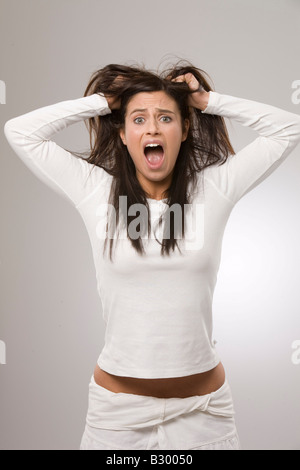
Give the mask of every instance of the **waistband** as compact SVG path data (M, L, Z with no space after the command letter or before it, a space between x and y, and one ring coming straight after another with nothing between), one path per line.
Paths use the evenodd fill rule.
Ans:
M126 429L139 429L160 424L177 417L183 414L190 413L196 410L214 415L226 417L231 417L235 415L234 411L231 390L226 379L224 383L217 391L204 395L197 395L185 398L160 398L149 396L113 392L102 387L97 384L92 376L89 386L89 404L87 416L87 424L93 427L107 429L123 430Z

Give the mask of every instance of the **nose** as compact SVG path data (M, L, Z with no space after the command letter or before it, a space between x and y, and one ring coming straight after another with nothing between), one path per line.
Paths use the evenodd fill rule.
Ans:
M150 118L152 119L148 119L146 133L150 135L160 134L158 133L160 133L159 126L159 125L155 117Z

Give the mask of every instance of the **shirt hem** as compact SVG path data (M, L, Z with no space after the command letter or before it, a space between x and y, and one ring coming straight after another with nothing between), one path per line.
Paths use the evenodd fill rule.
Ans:
M166 371L158 371L152 372L147 369L138 369L133 370L116 368L117 369L112 368L100 359L98 359L97 363L100 368L106 372L115 375L125 377L153 379L165 378L169 378L184 377L201 373L207 372L215 367L220 363L220 359L218 357L213 361L202 367L197 366L189 369L184 369L180 370L176 369L168 369L166 373Z

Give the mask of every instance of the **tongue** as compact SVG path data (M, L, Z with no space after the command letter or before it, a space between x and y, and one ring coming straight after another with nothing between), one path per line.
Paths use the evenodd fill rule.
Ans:
M163 156L163 149L160 147L156 148L147 148L145 152L146 157L149 162L153 164L155 164L162 160Z

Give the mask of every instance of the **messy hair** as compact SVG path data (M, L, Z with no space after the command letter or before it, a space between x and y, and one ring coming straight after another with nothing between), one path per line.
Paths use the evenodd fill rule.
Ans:
M134 95L141 92L163 91L176 101L181 114L182 124L188 119L190 123L187 138L181 145L174 169L171 184L164 194L167 200L168 210L175 203L180 205L182 210L181 232L184 237L184 204L190 204L190 198L196 188L199 173L205 168L211 165L224 164L229 155L235 153L231 144L223 117L207 113L202 113L200 109L192 108L188 105L188 99L191 91L187 83L172 81L178 76L189 73L193 74L206 92L213 91L210 78L206 72L186 62L181 62L161 72L155 72L148 70L143 66L134 66L110 64L93 73L84 94L86 96L98 93L118 99L120 103L119 108L104 116L96 116L88 119L87 124L89 131L91 149L87 161L93 165L102 168L113 177L108 203L113 205L117 218L116 223L119 224L119 210L122 215L122 209L119 205L120 196L127 196L127 207L136 204L143 204L149 209L146 194L137 177L134 163L120 136L120 129L124 128L127 105ZM170 250L177 246L176 227L170 211L168 219L172 225L168 229L168 236L161 241L161 255L170 255ZM141 237L130 237L129 225L136 217L123 214L124 218L127 222L127 236L135 250L141 255L145 253ZM150 235L151 226L148 212L148 220L146 224L142 224L141 235L147 230ZM112 252L114 237L110 237L110 258L112 261ZM104 246L105 251L108 238L107 236ZM109 231L109 224L107 220L107 234Z

